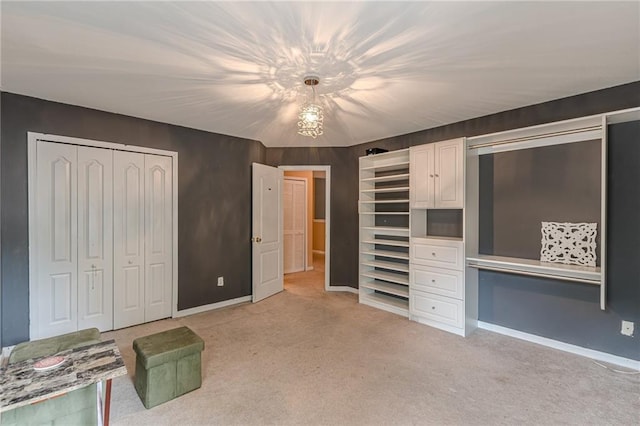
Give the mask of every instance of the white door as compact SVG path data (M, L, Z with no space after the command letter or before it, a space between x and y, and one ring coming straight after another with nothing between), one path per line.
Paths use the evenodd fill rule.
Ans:
M253 162L252 169L252 278L253 302L261 300L283 290L282 200L282 193L283 171L275 168Z
M307 199L305 179L285 177L283 189L283 199L284 271L285 274L290 273L304 271L306 262L306 203Z
M102 331L113 330L113 278L112 200L112 162L113 150L87 147L78 147L78 198L78 329L95 327Z
M430 208L434 207L434 148L434 144L424 145L410 148L410 199L412 208Z
M32 340L76 331L78 323L77 310L77 150L75 146L38 141L36 149L36 160L37 168L35 206L33 206L36 224L37 239L35 288L30 298L30 314L31 318L30 335Z
M436 196L435 203L435 208L463 208L464 202L464 164L463 139L454 140L436 143L435 164L435 192Z
M144 285L144 180L144 154L119 151L114 151L114 219L113 223L114 259L114 328L117 329L143 323L145 318Z
M172 312L172 279L173 275L172 264L173 237L172 200L172 161L171 157L149 154L145 154L145 257L145 322L170 317Z

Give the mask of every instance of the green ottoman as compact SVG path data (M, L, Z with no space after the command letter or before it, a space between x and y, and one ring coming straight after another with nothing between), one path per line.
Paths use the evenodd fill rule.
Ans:
M133 348L136 354L135 388L144 405L147 409L168 401L200 387L201 383L201 352L204 348L204 341L186 326L135 339L133 343Z

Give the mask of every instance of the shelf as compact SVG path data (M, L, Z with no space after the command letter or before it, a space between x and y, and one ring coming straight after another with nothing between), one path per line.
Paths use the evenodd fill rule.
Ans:
M376 260L367 260L367 261L360 262L364 265L377 268L381 268L394 271L409 273L409 265L401 263L395 262Z
M378 249L369 251L363 250L361 254L376 256L406 260L409 260L409 254L403 252L384 250L379 250Z
M367 227L361 227L361 230L369 231L373 232L377 234L393 236L409 236L409 227L383 227L369 226Z
M438 240L443 241L450 241L463 242L463 238L459 237L455 237L435 236L413 236L412 235L411 240L418 243L423 242L427 243L426 242L435 240L438 241ZM414 241L416 240L422 240L420 241Z
M363 167L359 170L364 171L369 171L380 172L398 170L403 170L409 168L409 163L408 159L401 161L387 164L383 164Z
M392 204L409 203L410 199L398 199L388 200L384 199L386 200L363 200L359 201L361 205L362 204Z
M529 259L507 257L486 255L479 255L472 257L467 257L467 266L476 268L500 272L532 276L598 285L601 285L601 271L599 267L587 267L575 265L570 265L558 264Z
M360 303L366 304L373 307L397 314L403 316L408 317L409 313L408 310L409 304L408 300L399 299L399 298L378 293L364 293L361 289L359 299Z
M361 179L361 182L375 182L379 183L384 182L391 182L395 181L408 180L410 175L408 174L410 173L404 173L402 174L392 175Z
M363 240L362 243L369 244L382 245L398 247L404 247L408 248L409 246L409 242L405 241L388 240L380 239L372 239L370 240Z
M382 212L378 211L376 212L360 212L360 214L365 215L403 215L408 216L409 214L409 212Z
M360 287L378 291L399 296L409 298L409 289L407 286L388 283L384 282L374 281L368 281L360 283Z
M383 188L369 189L362 190L359 192L364 193L381 193L400 192L404 192L409 191L409 186L405 186L401 187L385 187Z
M409 279L408 275L404 275L390 272L374 271L368 271L366 272L362 272L361 275L369 278L381 280L404 285L409 285Z

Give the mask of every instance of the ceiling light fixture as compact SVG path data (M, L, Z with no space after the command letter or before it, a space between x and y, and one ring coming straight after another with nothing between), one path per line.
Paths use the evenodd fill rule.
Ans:
M307 97L307 102L300 108L298 126L298 134L315 138L323 134L323 109L319 104L315 102L315 88L319 83L319 77L315 76L306 76L304 79L304 84L311 87L312 93L312 97L310 102Z

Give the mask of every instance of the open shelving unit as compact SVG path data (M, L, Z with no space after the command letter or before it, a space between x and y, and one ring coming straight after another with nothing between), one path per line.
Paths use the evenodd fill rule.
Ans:
M387 153L368 156L360 158L359 179L359 216L360 220L359 253L359 302L370 306L408 317L409 295L409 237L410 233L409 222L410 211L409 206L409 149L404 149Z

